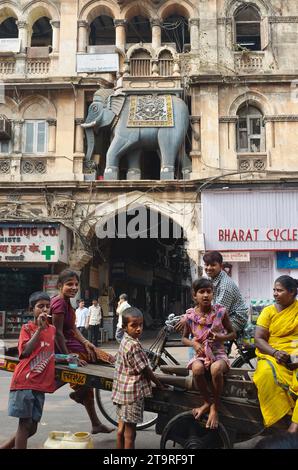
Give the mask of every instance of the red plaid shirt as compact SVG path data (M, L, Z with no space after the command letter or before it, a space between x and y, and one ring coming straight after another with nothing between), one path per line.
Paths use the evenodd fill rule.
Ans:
M113 383L112 396L112 401L116 404L130 404L145 397L152 395L152 391L151 382L147 380L144 374L142 373L145 368L150 365L147 357L139 341L131 337L125 332L124 336L121 342L117 356Z

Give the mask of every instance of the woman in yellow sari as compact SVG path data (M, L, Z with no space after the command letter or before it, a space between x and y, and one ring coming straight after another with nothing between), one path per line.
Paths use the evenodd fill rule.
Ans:
M255 336L255 343L257 347L258 364L253 379L258 389L258 395L265 426L271 426L287 415L291 415L291 423L288 429L289 432L298 432L298 385L298 303L296 299L298 282L290 276L284 275L276 279L273 291L275 300L275 304L264 308L258 319Z

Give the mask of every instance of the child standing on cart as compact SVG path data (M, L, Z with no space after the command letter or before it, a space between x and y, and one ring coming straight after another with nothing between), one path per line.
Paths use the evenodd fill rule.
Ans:
M37 427L42 415L45 397L45 393L50 393L54 392L56 388L55 377L55 356L54 352L56 327L48 324L47 317L50 310L50 296L44 292L35 292L30 296L29 301L30 310L34 316L34 320L22 326L18 344L18 348L20 361L16 367L12 379L9 396L8 411L8 415L19 418L19 424L16 434L0 447L3 449L27 449L27 439L36 433Z
M144 403L144 398L152 395L151 381L161 388L165 388L155 376L150 367L148 359L139 341L141 335L143 330L143 316L141 311L134 307L129 307L122 313L122 327L124 330L124 335L120 344L119 351L117 355L113 385L112 396L112 401L117 407L117 415L119 419L118 425L117 444L117 449L135 449L136 427L137 423L142 423L143 419Z
M219 402L223 387L223 374L227 372L230 366L229 362L224 346L224 342L233 340L236 336L225 308L216 304L212 306L213 294L213 289L212 282L205 278L201 278L193 282L192 289L193 299L196 305L186 311L186 323L184 327L182 340L183 344L193 347L195 354L188 364L188 368L192 370L194 380L204 400L202 406L193 409L193 414L196 419L200 419L203 415L209 411L206 427L213 429L218 428L218 416ZM213 399L211 399L206 380L206 372L211 374L211 382L213 394ZM194 339L189 339L190 333Z

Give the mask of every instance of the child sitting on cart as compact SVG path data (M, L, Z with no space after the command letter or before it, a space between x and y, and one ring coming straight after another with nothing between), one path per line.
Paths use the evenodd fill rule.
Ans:
M144 398L152 395L151 381L155 383L159 388L165 388L155 376L150 367L148 358L139 341L141 335L143 330L143 316L141 311L134 307L129 307L122 313L122 327L124 330L124 335L121 341L117 356L113 383L112 398L113 403L117 406L117 415L119 419L118 425L117 444L117 449L131 449L135 448L136 428L137 423L142 423L143 419L144 403Z
M216 304L212 306L213 292L212 282L205 278L201 278L193 282L192 289L193 298L196 305L186 311L186 323L184 327L182 342L188 346L192 346L195 352L194 356L189 362L187 367L192 370L194 380L204 400L202 406L193 409L193 414L196 419L200 419L203 415L209 411L206 427L213 429L218 428L218 416L219 402L223 387L223 374L227 372L230 366L229 361L224 346L224 342L233 340L236 336L225 308ZM206 379L206 370L211 374L213 398L212 400L208 389ZM194 339L189 339L190 333Z

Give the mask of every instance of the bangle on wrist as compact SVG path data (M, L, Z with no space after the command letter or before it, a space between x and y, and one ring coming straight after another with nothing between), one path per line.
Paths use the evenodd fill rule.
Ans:
M275 355L278 351L278 349L275 349L275 350L272 355L274 358Z

